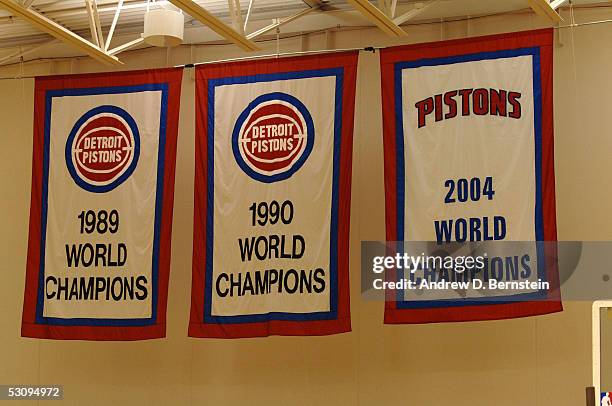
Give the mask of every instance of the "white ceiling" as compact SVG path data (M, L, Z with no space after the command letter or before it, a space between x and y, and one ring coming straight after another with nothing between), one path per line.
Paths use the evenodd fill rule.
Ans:
M528 8L527 0L444 0L420 14L417 21L468 16L474 16L506 12ZM89 40L89 22L84 0L34 0L32 8ZM42 43L51 39L47 34L42 33L22 19L11 16L8 12L0 9L0 51L28 44ZM321 24L327 24L329 28L352 21L356 24L371 25L366 19L348 20L340 15L353 9L343 0L323 0L325 4L323 10L297 22L289 24L283 28L284 33L321 29ZM271 23L273 18L281 18L309 8L314 0L254 0L248 32ZM121 14L117 28L117 34L141 34L143 27L143 16L146 6L147 0L124 0L124 9ZM117 4L117 0L97 0L103 32L106 32L112 21ZM197 2L213 14L229 23L228 0L201 0ZM218 39L211 33L202 36L202 30L197 30L197 36L186 35L186 42L202 42ZM397 14L410 10L418 0L398 0ZM573 0L573 4L577 5L610 1L608 0ZM202 25L186 15L186 26L191 29ZM240 0L243 17L248 7L249 0ZM371 0L376 5L378 0Z

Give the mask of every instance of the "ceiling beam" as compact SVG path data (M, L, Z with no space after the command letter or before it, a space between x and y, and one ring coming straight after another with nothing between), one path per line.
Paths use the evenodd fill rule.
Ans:
M104 47L104 42L98 10L96 0L85 0L86 7L89 19L89 22L92 39L92 42L100 48Z
M548 1L549 0L527 0L530 6L536 14L548 19L554 24L561 22L563 19L556 11Z
M426 3L419 6L421 7L416 7L397 17L393 20L398 26L412 19L421 14L431 7L440 2L440 0L431 0Z
M143 37L140 37L135 39L117 47L110 50L107 52L111 55L115 55L119 53L133 48L145 42Z
M408 35L395 22L367 0L346 0L358 10L364 17L372 22L388 35L400 37Z
M218 18L214 16L192 0L170 0L168 1L213 30L218 34L237 45L245 51L256 51L261 49L261 48Z
M112 40L117 23L123 6L123 0L119 0L115 12L111 26L108 32L106 41L105 46L105 50L108 51Z
M70 31L64 27L31 9L27 9L11 0L0 0L0 7L5 9L15 16L21 17L37 28L64 42L74 46L93 58L103 63L110 65L116 65L123 64L115 57L108 54L90 42Z
M390 2L387 0L378 0L378 7L385 15L390 16Z
M394 18L396 13L397 7L397 0L393 0L391 1L390 10L390 17L393 18Z
M254 1L255 0L249 0L249 3L246 16L244 21L243 30L241 31L245 32L248 24L252 9Z
M303 16L317 9L318 8L308 8L298 13L281 19L276 22L271 24L256 31L252 33L247 35L247 39L253 39L264 34L282 26Z
M567 0L551 0L551 2L550 3L552 8L556 10L569 1Z
M245 35L244 28L244 24L242 14L240 7L240 0L228 0L228 8L233 24L235 30L242 35Z

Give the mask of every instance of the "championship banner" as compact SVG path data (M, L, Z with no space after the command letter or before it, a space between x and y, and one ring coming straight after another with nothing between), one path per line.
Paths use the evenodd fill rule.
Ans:
M555 243L543 243L557 240L556 226L553 127L553 30L548 29L475 38L388 48L381 51L381 64L384 134L387 239L405 247L410 241L429 242L438 246L467 245L488 247L489 252L478 257L473 271L449 273L423 255L427 267L407 273L396 268L392 280L406 280L405 287L387 295L384 323L421 323L497 319L529 316L561 311ZM512 253L511 242L531 247L521 253Z
M196 73L197 117L192 303L189 334L193 337L237 338L276 335L325 335L350 331L349 284L348 270L353 116L356 80L357 52L198 66Z
M22 329L22 336L55 339L110 340L139 340L165 337L167 292L170 260L175 165L182 68L131 72L42 77L35 80L35 92L33 158L29 240Z

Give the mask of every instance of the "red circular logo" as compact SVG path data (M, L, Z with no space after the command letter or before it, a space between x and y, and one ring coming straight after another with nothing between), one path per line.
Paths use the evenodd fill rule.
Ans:
M87 190L98 192L103 192L111 190L128 178L135 166L138 158L139 144L138 130L133 119L127 112L114 106L102 106L87 113L76 123L68 140L66 153L68 168L73 178L79 185Z
M314 136L314 128L310 115L303 104L293 97L283 93L272 93L261 96L254 100L240 116L235 126L233 147L235 156L238 163L247 174L258 180L269 182L285 179L297 170L303 164L311 150Z

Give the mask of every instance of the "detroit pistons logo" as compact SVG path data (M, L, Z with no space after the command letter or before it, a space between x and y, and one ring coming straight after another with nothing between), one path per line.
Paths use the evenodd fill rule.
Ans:
M114 189L126 180L134 170L138 162L140 147L140 139L138 130L135 120L124 110L118 107L108 105L94 108L83 115L75 124L68 138L65 151L67 168L74 181L85 190L97 193L103 193Z
M262 95L253 100L240 115L234 127L232 138L232 147L236 161L242 170L253 179L266 183L270 183L284 180L292 176L306 161L313 148L314 140L314 125L311 115L302 102L293 96L285 93L276 92Z

